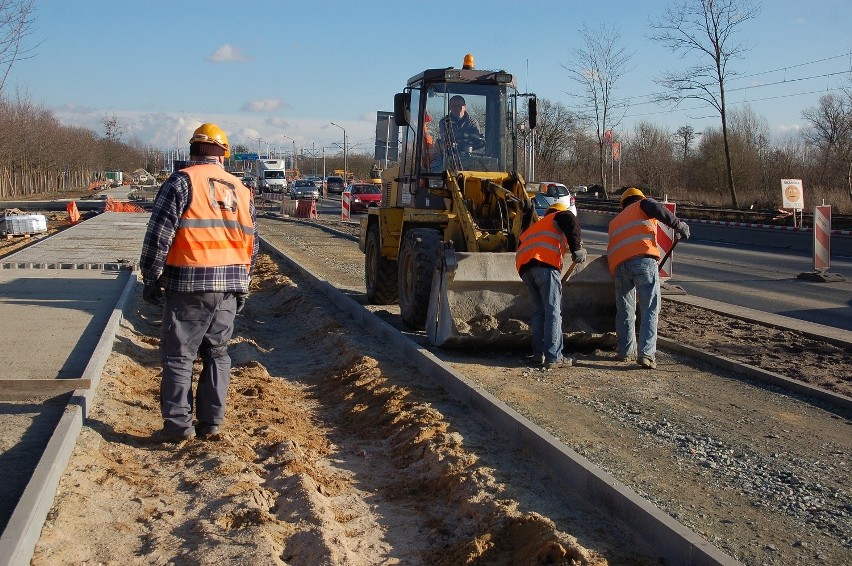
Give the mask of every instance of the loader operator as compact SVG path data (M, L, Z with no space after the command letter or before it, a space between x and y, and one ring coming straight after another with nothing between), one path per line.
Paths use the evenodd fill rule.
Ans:
M455 150L462 152L469 152L481 150L485 147L485 140L480 126L476 119L468 114L465 99L460 95L455 95L449 99L449 113L440 123L439 129L442 140L447 143L447 126L452 125L452 138L455 142Z
M656 238L658 221L676 230L681 239L689 239L690 227L663 205L645 196L639 188L628 188L622 195L620 201L622 210L609 224L609 239L607 251L609 269L615 280L617 354L622 361L636 360L639 366L651 369L657 368L655 359L660 303L659 262L660 256ZM641 317L637 349L635 322L636 316L637 297Z
M230 154L227 136L216 124L206 123L196 129L190 141L190 162L188 167L172 174L164 183L157 194L143 244L140 266L144 282L143 297L146 302L164 306L159 348L163 369L159 398L164 427L151 435L154 442L177 442L191 438L218 435L224 418L231 366L227 345L233 333L235 316L244 306L258 249L258 241L253 195L238 178L224 171L224 159ZM194 399L192 384L193 363L200 354L202 366ZM194 405L198 422L193 426Z
M526 286L534 307L531 326L533 355L536 363L542 364L544 369L554 369L570 365L574 362L563 357L563 338L561 312L563 257L570 248L573 262L582 263L586 261L586 250L582 247L581 228L577 219L564 203L552 203L546 210L545 216L522 233L516 255L516 268Z

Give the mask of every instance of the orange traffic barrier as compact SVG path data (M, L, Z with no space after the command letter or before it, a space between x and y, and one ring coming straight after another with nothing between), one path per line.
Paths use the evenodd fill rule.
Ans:
M117 201L111 198L107 198L104 210L106 212L123 212L138 213L145 212L145 210L134 204L127 202Z

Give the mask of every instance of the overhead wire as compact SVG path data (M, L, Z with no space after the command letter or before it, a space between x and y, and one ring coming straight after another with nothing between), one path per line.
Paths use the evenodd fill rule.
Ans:
M845 53L769 70L743 75L733 75L728 78L728 83L764 75L831 61L842 58L852 58L852 50ZM726 93L735 92L765 87L825 78L852 73L852 66L848 69L804 77L788 78L776 82L745 86L732 89L726 89ZM649 104L660 104L660 98L665 96L665 93L651 93L620 98L612 102L610 108L614 109L648 105ZM729 104L740 104L801 96L823 92L834 92L841 89L826 87L825 89L732 102ZM636 117L675 112L685 112L707 108L710 104L699 107L685 108L669 108L664 110L625 115L625 117ZM581 99L582 95L566 92L567 96ZM701 86L712 87L713 83Z

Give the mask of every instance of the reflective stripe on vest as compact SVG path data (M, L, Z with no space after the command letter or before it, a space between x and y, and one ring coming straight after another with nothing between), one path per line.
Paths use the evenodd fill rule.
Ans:
M640 201L628 206L609 223L609 241L607 251L609 270L614 275L617 266L629 259L639 256L651 256L660 258L656 240L657 220L647 216L641 208Z
M530 260L535 259L561 270L563 266L563 257L568 249L568 242L564 232L560 229L555 220L557 213L552 213L541 219L521 234L520 239L520 244L516 252L516 268L520 273L520 268Z
M189 176L191 195L191 202L181 217L175 236L166 259L166 265L181 267L214 267L228 265L245 265L249 270L254 239L254 230L250 207L252 195L240 180L215 164L202 164L189 167L181 171Z

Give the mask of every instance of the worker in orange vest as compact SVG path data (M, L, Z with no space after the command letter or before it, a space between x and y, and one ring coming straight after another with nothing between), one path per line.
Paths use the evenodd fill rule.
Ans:
M563 257L570 249L574 263L586 262L586 251L582 246L580 223L564 203L555 202L546 209L545 216L522 233L516 255L516 267L521 278L525 284L534 307L531 323L533 355L536 363L542 364L544 369L553 369L571 365L573 361L563 357L563 338L561 313Z
M677 231L681 239L688 239L690 235L689 226L677 217L667 208L653 199L647 198L638 188L630 187L622 195L620 201L622 210L609 224L609 239L607 253L609 269L615 280L617 353L622 362L636 359L639 366L650 369L656 368L656 352L657 330L660 307L659 261L660 255L656 238L658 220ZM637 299L641 317L637 350L635 323Z
M231 367L227 346L233 332L235 315L243 309L249 290L249 284L258 249L258 240L253 194L240 179L224 170L224 161L231 151L225 132L217 124L205 123L196 129L190 141L190 166L172 174L164 183L157 194L143 244L140 266L144 283L143 300L163 308L160 349L163 372L160 390L160 400L163 428L151 435L155 442L177 442L192 438L217 436L224 419ZM194 400L192 384L193 363L200 354L202 367ZM193 406L198 422L193 424Z

